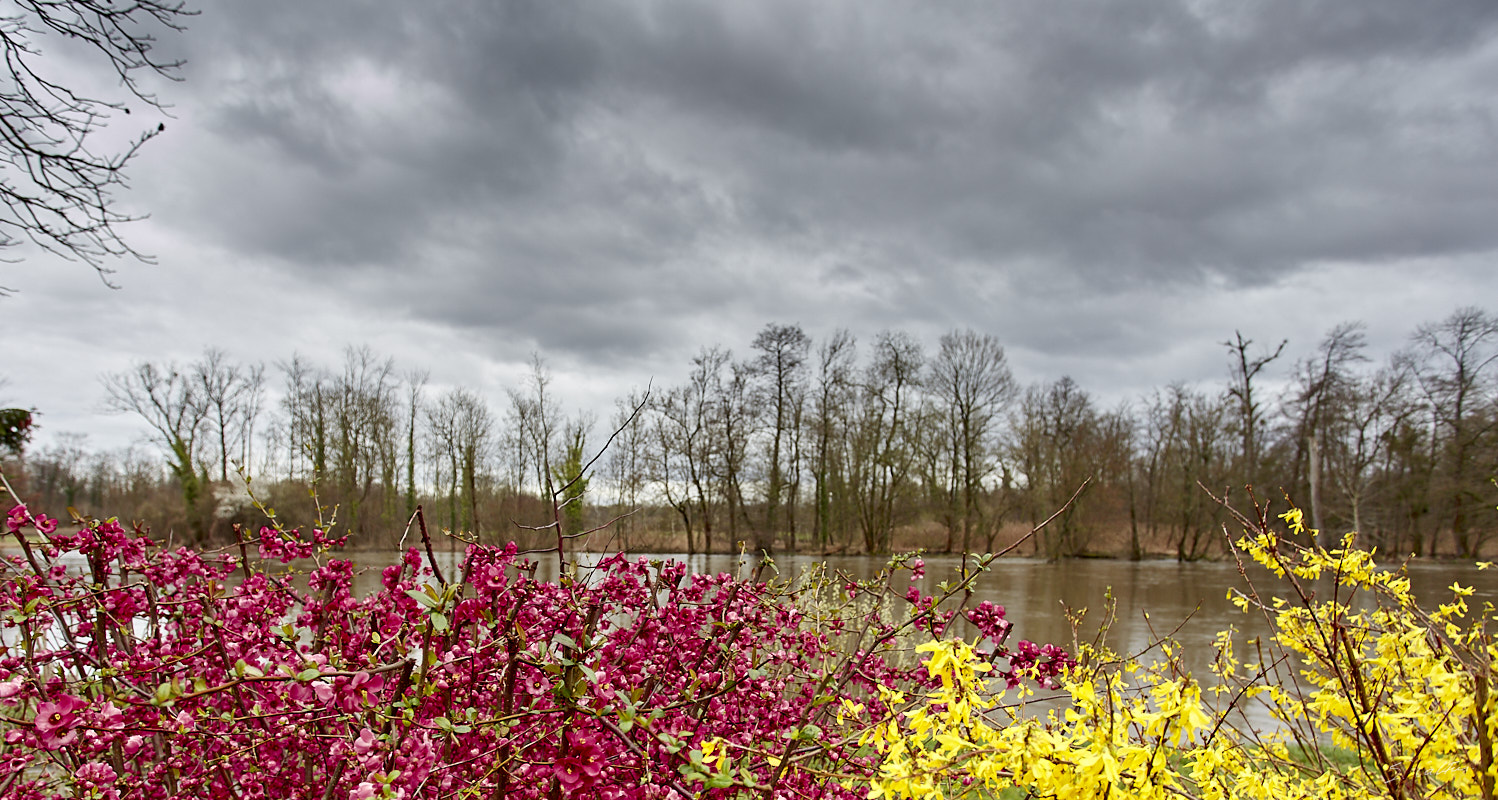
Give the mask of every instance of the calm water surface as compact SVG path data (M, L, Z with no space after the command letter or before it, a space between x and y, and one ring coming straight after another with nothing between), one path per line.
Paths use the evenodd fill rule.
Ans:
M1108 634L1109 645L1118 652L1135 653L1169 633L1181 644L1187 667L1205 679L1215 651L1212 646L1217 632L1233 627L1240 642L1269 631L1261 615L1243 613L1228 600L1228 589L1246 587L1236 563L1179 563L1172 560L1139 561L1091 559L1054 563L1024 558L1004 558L978 578L972 604L985 600L1004 606L1015 627L1010 643L1019 639L1070 645L1073 635L1064 610L1088 609L1080 630L1084 641L1096 634L1109 592L1116 603L1117 617ZM1449 599L1453 582L1476 588L1468 605L1480 610L1484 601L1498 605L1498 569L1480 571L1471 563L1419 562L1408 565L1415 595L1426 609ZM861 579L873 577L888 564L880 557L781 555L773 559L781 577L793 577L814 564L825 561L830 569ZM758 561L731 555L639 554L651 559L672 559L686 562L693 573L751 573ZM925 556L926 576L916 584L924 593L936 593L938 583L954 579L962 562L959 556ZM376 591L380 568L397 560L399 553L364 553L351 556L360 567L373 567L361 576L358 591ZM1264 570L1252 567L1247 574L1263 594L1275 593L1292 600L1289 590ZM450 552L437 552L438 562L450 579L457 573L461 556ZM537 555L539 579L554 579L557 570L553 555ZM1317 582L1318 597L1330 597L1330 581ZM909 585L907 571L895 581L901 591Z
M997 562L977 580L972 604L985 600L1004 606L1014 627L1011 643L1020 639L1071 646L1072 632L1065 611L1087 609L1079 634L1087 642L1097 633L1108 594L1116 604L1116 616L1107 641L1116 652L1137 654L1166 634L1179 641L1186 668L1208 683L1217 632L1233 627L1240 657L1248 640L1270 631L1262 615L1242 613L1228 601L1228 589L1246 587L1236 563L1180 563L1169 561L1080 560L1058 563L1022 558L1006 558ZM1413 589L1422 606L1430 610L1452 596L1448 587L1455 582L1476 589L1468 604L1479 612L1484 602L1498 604L1498 570L1479 571L1473 563L1417 562L1408 566ZM821 557L783 554L773 560L780 577L791 578L824 561L830 569L858 579L872 578L888 565L885 558L859 556ZM685 561L694 573L726 572L749 576L759 562L731 555L638 554L647 558ZM380 590L380 569L399 560L398 551L345 553L360 569L354 590L360 595ZM926 576L916 584L927 594L938 592L938 583L954 579L962 560L955 556L925 556ZM1261 592L1291 598L1288 588L1261 569L1253 568L1247 573ZM459 573L461 555L447 550L434 555L450 580ZM554 555L537 554L537 578L554 581L557 569ZM1333 588L1329 580L1313 585L1320 598L1329 598ZM87 567L80 558L64 557L61 562L80 571ZM894 585L902 593L909 584L909 572L903 572ZM1254 726L1270 722L1263 712L1249 712ZM9 643L11 631L0 631L0 644ZM598 554L580 554L584 562L598 559Z

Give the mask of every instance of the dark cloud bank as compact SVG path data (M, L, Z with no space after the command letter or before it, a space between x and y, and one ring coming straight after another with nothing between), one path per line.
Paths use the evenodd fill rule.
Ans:
M1242 326L1267 339L1319 330L1361 313L1394 344L1424 318L1497 295L1487 263L1498 248L1498 6L1482 1L1052 3L654 2L575 4L470 0L396 3L214 0L172 46L189 60L184 82L166 90L179 119L140 164L133 202L153 212L152 237L165 266L191 252L217 254L224 263L198 266L192 298L232 295L250 272L316 300L329 334L367 340L376 325L404 324L451 332L484 361L519 364L533 348L564 364L638 382L681 364L700 343L744 345L767 320L799 321L810 330L904 328L923 336L967 325L1000 336L1021 368L1115 384L1220 375L1220 341ZM148 267L128 266L119 302L187 305L187 294L148 300L130 291ZM1297 294L1305 307L1296 314L1269 309L1270 301ZM1453 284L1410 292L1403 278Z

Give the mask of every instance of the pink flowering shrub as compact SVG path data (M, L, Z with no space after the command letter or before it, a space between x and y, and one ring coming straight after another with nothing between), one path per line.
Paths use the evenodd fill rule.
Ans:
M328 555L342 540L267 527L233 554L161 549L139 530L127 531L116 521L90 521L75 535L58 534L55 522L17 507L7 517L8 530L25 549L0 569L0 798L53 798L505 798L827 797L858 798L878 765L857 744L860 732L900 711L880 705L880 686L921 694L931 681L924 668L898 668L897 641L913 632L939 637L953 617L934 597L912 596L905 622L890 621L845 599L841 615L808 614L806 598L826 585L794 587L687 573L684 565L610 557L593 567L568 569L558 583L535 580L535 566L514 548L469 546L458 576L440 576L415 547L382 573L380 591L356 597L352 562ZM969 617L1011 669L1047 682L1065 656L1025 644L1013 654L1002 644L1009 630L1001 608L984 604ZM305 573L274 566L306 562ZM858 584L846 596L878 589ZM252 544L262 561L246 560Z

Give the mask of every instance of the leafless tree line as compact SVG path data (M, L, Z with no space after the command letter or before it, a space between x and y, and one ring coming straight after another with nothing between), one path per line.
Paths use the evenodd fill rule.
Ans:
M1498 462L1498 317L1468 307L1415 330L1407 348L1382 365L1369 362L1364 326L1348 322L1331 328L1310 358L1282 365L1283 341L1262 345L1238 333L1221 344L1228 358L1226 379L1218 388L1172 384L1124 405L1106 409L1070 377L1021 387L996 337L970 330L952 330L931 353L909 334L887 330L862 346L845 330L815 342L797 325L767 324L741 358L719 344L700 349L684 382L623 396L605 430L585 415L564 413L540 358L498 408L466 387L434 393L425 374L401 371L366 348L350 348L336 370L295 357L268 370L282 379L277 402L267 403L268 369L209 351L187 367L147 363L104 379L111 407L146 420L161 458L154 467L137 452L110 462L67 440L28 458L31 489L53 504L95 503L101 512L130 492L172 486L183 530L199 540L223 536L228 523L254 518L236 482L236 464L255 476L256 495L311 515L312 496L373 547L394 542L419 502L444 526L478 536L506 537L544 518L552 492L569 485L566 525L574 530L634 509L614 527L617 545L685 547L690 553L736 549L883 552L913 543L944 552L993 550L1008 523L1032 524L1061 506L1086 481L1089 489L1036 539L1036 554L1058 559L1106 548L1118 554L1168 553L1186 561L1211 554L1225 520L1198 484L1306 507L1316 528L1330 534L1355 529L1385 551L1474 555L1494 539ZM614 440L591 476L581 472L607 436ZM144 514L151 504L124 503Z

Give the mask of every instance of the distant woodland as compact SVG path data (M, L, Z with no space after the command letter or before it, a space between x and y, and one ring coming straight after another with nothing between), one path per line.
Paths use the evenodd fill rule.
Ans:
M908 334L889 330L863 342L842 331L815 342L797 325L768 324L739 352L716 344L700 348L685 383L632 391L606 420L566 412L544 362L536 357L525 382L494 398L460 387L435 390L425 376L363 348L348 348L341 364L314 364L298 356L271 365L236 363L214 349L192 364L143 363L102 380L110 408L146 423L150 443L115 452L92 451L83 437L63 435L32 451L15 441L4 468L20 493L51 514L115 515L149 525L158 536L191 543L232 542L236 523L252 531L266 520L258 501L292 524L328 523L350 531L356 546L386 549L400 541L418 504L430 526L485 540L554 540L553 497L561 506L562 530L573 534L616 521L591 537L594 546L681 552L738 550L877 553L921 547L934 551L992 551L1065 505L1065 510L1018 552L1052 558L1098 555L1198 559L1220 553L1225 516L1203 489L1297 506L1328 536L1354 530L1384 553L1472 557L1493 546L1498 525L1498 318L1474 307L1414 329L1405 348L1383 364L1369 360L1363 325L1345 322L1327 332L1311 357L1289 364L1282 341L1225 338L1223 382L1212 386L1168 385L1109 409L1071 378L1020 386L996 337L966 329L944 334L933 353Z

